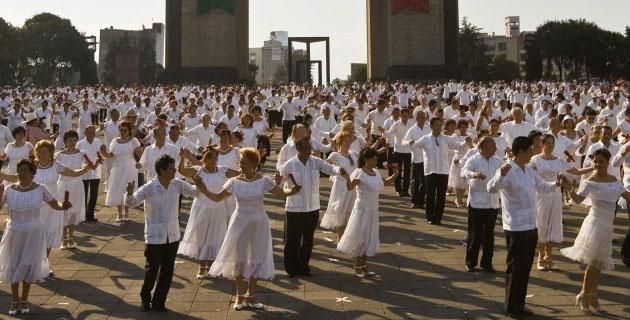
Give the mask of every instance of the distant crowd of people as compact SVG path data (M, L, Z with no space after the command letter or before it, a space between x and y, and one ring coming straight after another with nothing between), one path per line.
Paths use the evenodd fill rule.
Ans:
M29 313L28 296L30 285L53 274L47 258L51 249L71 250L80 245L73 236L78 223L97 223L96 202L102 184L106 193L104 205L117 208L116 223L129 221L129 208L144 206L146 271L141 293L141 310L164 311L177 254L199 261L198 279L223 276L236 282L235 310L265 308L254 296L258 280L274 278L271 230L263 202L266 192L285 198L284 268L289 277L313 277L309 264L316 227L334 230L338 236L337 249L355 259L354 272L360 278L377 276L369 268L368 259L379 250L379 196L387 184L394 185L396 195L426 217L428 224L441 226L448 194L454 195L454 207L468 207L468 231L464 270L493 272L494 229L500 213L507 245L505 313L518 320L533 313L524 306L530 272L534 262L538 270L555 270L553 249L563 243L563 205L584 203L591 207L572 246L560 249L561 254L585 266L584 282L575 302L584 313L603 313L596 294L602 271L611 270L615 214L630 198L630 86L624 82L516 82L467 83L451 81L422 84L378 82L317 87L309 85L259 86L205 86L0 88L0 159L6 163L0 178L4 179L1 205L7 207L9 218L0 245L0 281L10 283L13 297L8 314ZM320 208L320 177L331 177L332 187L326 208ZM193 198L183 238L179 226L182 197ZM266 166L276 131L283 137L274 166ZM628 236L622 247L622 256L630 257Z

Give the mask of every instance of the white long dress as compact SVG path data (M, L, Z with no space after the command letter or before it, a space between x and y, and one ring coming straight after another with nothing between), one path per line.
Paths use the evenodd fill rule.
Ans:
M537 192L536 198L537 202L537 209L536 224L538 232L538 243L545 243L550 242L555 243L561 243L563 240L563 227L562 220L563 208L562 210L563 200L560 187L557 187L553 192ZM558 173L563 173L571 167L565 160L558 158L554 160L546 160L537 155L532 158L530 163L540 177L545 181L552 182L556 181Z
M606 183L583 180L576 194L590 199L592 204L588 214L584 220L572 247L561 249L561 253L570 259L585 264L593 264L601 270L611 270L614 265L612 258L612 239L614 232L613 223L617 200L625 191L622 184L618 181Z
M374 256L378 250L380 244L379 235L379 193L383 189L384 185L382 178L378 170L374 170L375 176L368 175L364 170L359 168L352 172L350 177L352 181L358 179L361 181L356 187L357 196L346 229L337 246L337 250L346 253L353 257L364 256Z
M63 236L64 214L51 208L47 205L42 205L40 211L41 217L46 230L46 234L47 248L59 248L61 245ZM60 174L64 168L60 163L55 161L47 168L38 168L33 180L37 183L46 186L52 195L56 195L57 200L59 200L58 195L59 195L57 185Z
M58 193L56 198L64 200L64 195L66 191L69 193L69 201L73 204L71 208L65 211L64 216L64 226L77 225L81 222L85 221L85 201L83 181L81 177L60 176L57 186ZM56 155L56 160L63 166L71 170L77 170L82 168L84 163L83 152L80 151L73 154L65 154L59 151Z
M240 171L240 149L233 147L228 153L224 154L219 153L218 159L217 161L217 165L224 166L228 168L236 171ZM236 201L233 196L230 196L224 201L228 215L228 217L232 215L236 207Z
M33 145L29 142L25 142L21 147L15 147L15 142L10 142L12 143L7 144L4 151L8 158L7 170L7 174L13 175L17 174L17 164L23 159L28 159L30 153L33 149Z
M209 271L209 275L214 276L221 275L232 280L237 276L242 276L246 279L251 277L259 279L272 279L274 275L274 268L271 231L268 217L264 208L264 194L275 187L275 183L270 177L264 177L251 182L243 181L233 177L227 181L223 188L228 192L235 196L237 205L229 224L226 236L216 259Z
M0 282L13 284L23 281L31 283L40 281L47 277L49 272L49 264L46 254L46 231L41 219L40 208L44 203L55 199L45 186L40 185L32 190L24 192L17 191L10 187L6 188L3 194L2 201L8 209L9 216L4 234L0 243Z
M123 200L126 189L127 183L131 182L135 182L134 186L137 188L137 182L138 172L135 166L136 162L134 155L134 149L141 145L135 137L124 143L118 143L116 139L112 140L109 147L109 152L114 154L112 165L107 185L108 185L108 190L105 201L105 205L110 206L123 206Z
M201 194L194 198L191 208L189 218L184 235L179 246L178 253L191 258L202 261L215 259L223 242L227 229L228 215L224 201L218 202L213 201ZM219 193L227 179L226 177L227 167L218 166L216 172L209 172L200 167L197 167L197 174L202 180L208 190L213 193Z
M466 144L465 146L454 149L454 153L449 171L448 183L448 187L460 189L467 189L467 184L466 179L461 177L461 169L464 164L461 160L470 148ZM458 143L461 143L465 140L466 136L452 135L457 139Z
M330 194L328 205L325 213L321 221L320 227L331 229L346 225L353 207L356 196L356 190L347 190L346 179L337 175L329 177L333 182ZM341 167L347 172L352 172L356 169L358 161L358 154L351 150L347 157L338 152L333 152L328 156L328 161L337 166Z

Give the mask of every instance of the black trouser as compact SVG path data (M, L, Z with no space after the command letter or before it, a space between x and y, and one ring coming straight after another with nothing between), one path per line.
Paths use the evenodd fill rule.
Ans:
M99 109L99 120L101 123L106 121L107 115L108 110L106 109Z
M92 113L91 115L91 119L92 125L98 125L99 121L98 113Z
M480 247L483 247L483 252L481 262L481 267L487 269L492 268L492 264L494 245L494 226L495 228L498 213L498 209L486 208L473 208L469 206L468 209L468 231L465 264L472 268L477 266Z
M277 110L268 110L268 123L270 128L277 127L281 127L282 125L282 112Z
M388 176L391 176L393 173L392 165L393 165L395 161L394 156L393 148L391 147L387 147L387 160ZM400 190L396 189L399 187L395 184L394 185L395 187L397 192Z
M100 179L92 179L88 180L83 180L85 200L86 216L86 220L94 220L96 202L97 202L98 193L99 189Z
M394 156L395 160L398 165L400 171L400 175L396 178L395 182L397 191L403 194L407 194L409 192L411 161L411 153L406 153L394 152Z
M286 143L288 138L291 134L293 125L297 123L296 122L295 120L283 120L282 123L282 134L283 142Z
M301 274L306 274L310 272L309 263L313 246L314 233L318 223L319 214L319 210L309 212L286 212L285 226L284 230L285 236L284 240L285 244L284 249L284 264L286 272L290 275Z
M145 268L145 276L143 285L140 294L143 303L151 302L154 308L159 308L164 307L168 292L171 285L173 275L175 260L179 244L179 241L176 242L156 245L150 244L145 244L145 255L146 259ZM157 285L152 299L150 294L155 285L157 277Z
M433 223L440 224L442 219L445 204L445 200L448 180L448 175L444 174L430 174L425 176L426 188L426 216L427 220Z
M419 206L424 206L426 197L425 184L424 167L424 163L412 163L412 177L411 192L412 200L411 198L413 204Z
M505 231L507 247L507 253L506 262L507 266L506 271L505 311L515 313L521 312L524 308L527 289L531 268L533 263L538 239L537 229L523 231Z

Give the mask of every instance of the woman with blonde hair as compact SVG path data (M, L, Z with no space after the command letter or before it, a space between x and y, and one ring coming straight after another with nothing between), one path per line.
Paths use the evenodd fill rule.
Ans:
M323 228L335 230L338 236L337 240L341 239L348 221L349 216L353 206L356 195L356 191L347 189L345 178L335 175L330 177L331 181L333 182L327 208L320 225ZM358 160L358 153L350 150L352 142L352 135L345 131L341 131L334 139L337 151L331 153L326 161L331 164L341 167L347 172L352 172L357 168Z
M216 259L209 270L209 276L222 276L235 280L237 294L234 305L234 310L240 310L247 306L256 309L261 309L265 307L255 299L255 290L258 279L272 279L274 275L274 267L271 232L268 217L265 211L263 202L265 193L269 192L279 196L289 196L298 193L301 187L295 186L289 190L284 190L278 186L281 177L277 176L275 181L258 173L258 166L260 159L258 150L251 148L244 148L239 151L241 155L240 164L241 174L228 180L223 186L223 190L216 194L206 190L202 191L211 200L219 202L232 195L236 198L237 206L231 219L224 239ZM248 279L248 286L244 286L244 279Z

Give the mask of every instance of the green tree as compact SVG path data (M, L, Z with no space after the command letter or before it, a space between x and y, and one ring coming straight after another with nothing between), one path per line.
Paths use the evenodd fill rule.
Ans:
M38 14L27 20L20 30L21 46L21 55L25 62L20 66L31 76L36 84L43 85L49 85L56 80L61 83L67 83L74 71L80 71L83 77L93 70L87 62L94 57L89 50L86 40L75 28L68 19L64 19L49 13ZM81 67L86 68L81 71Z
M500 80L511 81L520 78L520 67L518 63L511 61L507 59L506 55L497 55L494 59L490 69L491 78L495 80Z
M489 77L489 70L490 58L485 54L486 48L480 32L481 29L469 22L467 17L462 18L461 28L459 29L458 42L458 61L459 77L464 80L487 80Z
M139 57L140 78L140 82L146 84L155 84L157 79L157 65L156 58L155 41L148 32L143 32L141 35L137 45Z
M286 83L288 80L288 72L287 68L285 64L279 64L274 74L273 79L274 84L279 84Z
M18 30L14 27L6 22L4 19L0 18L0 43L3 45L0 45L0 85L8 85L15 84L18 70L20 41L19 40Z

